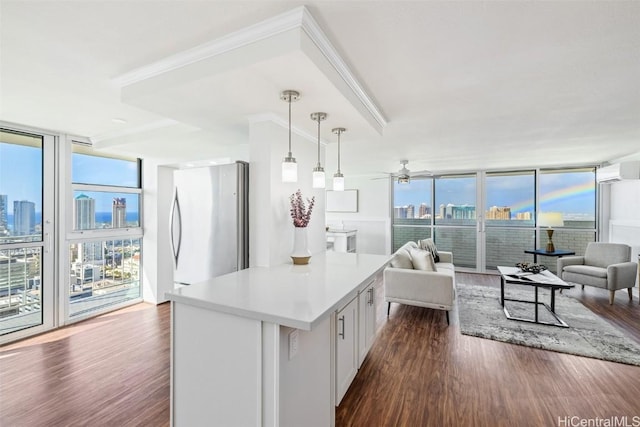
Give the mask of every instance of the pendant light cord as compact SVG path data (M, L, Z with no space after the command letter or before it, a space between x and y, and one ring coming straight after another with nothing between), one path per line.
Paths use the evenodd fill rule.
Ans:
M317 150L318 156L317 154L318 165L316 166L320 167L321 166L320 161L320 123L321 119L319 114L317 120L318 122L318 145Z
M337 132L338 136L338 165L337 172L340 173L341 173L340 168L340 141L341 131L339 131Z
M288 99L289 109L289 139L288 146L289 150L288 153L288 157L292 157L291 148L291 100L292 102L291 95L290 95Z

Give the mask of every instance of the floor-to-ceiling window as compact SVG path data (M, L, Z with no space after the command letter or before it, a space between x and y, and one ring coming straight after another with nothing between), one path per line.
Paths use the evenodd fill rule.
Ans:
M71 159L71 182L72 192L68 230L68 256L69 261L67 314L70 319L85 317L108 308L141 299L140 268L141 241L142 233L140 217L141 195L141 164L139 160L96 152L86 145L74 143Z
M0 344L42 332L84 318L142 300L141 283L142 192L141 185L141 161L93 151L89 144L74 144L68 136L0 122Z
M414 241L429 238L432 234L433 203L432 196L432 187L433 181L430 177L421 179L415 179L408 183L399 183L394 180L393 184L394 202L392 231L394 251L401 246L409 239Z
M582 256L588 243L596 241L597 235L596 181L595 168L584 168L582 169L561 169L541 170L539 174L539 188L538 192L539 202L538 214L551 213L557 213L562 219L562 225L553 227L554 229L552 240L556 249L564 249L573 251ZM539 227L539 242L538 247L544 248L548 239L545 227ZM554 272L556 268L555 260L542 256L537 261L546 265Z
M577 168L482 172L443 176L426 179L413 179L407 184L394 183L392 199L394 211L392 225L393 251L407 241L433 237L439 249L453 252L456 266L477 271L495 270L497 265L513 265L518 262L533 261L533 255L525 254L525 250L545 247L547 240L546 228L538 224L538 215L552 213L564 221L554 228L553 240L556 248L583 254L588 242L595 241L597 236L597 225L595 168ZM541 257L537 260L555 271L556 257ZM429 214L422 216L418 209L421 204L423 212Z
M499 265L513 265L524 260L524 250L532 249L535 244L535 171L506 172L494 172L486 173L484 183L484 196L485 202L483 231L485 254L485 269L494 269Z
M0 336L5 337L10 334L22 336L52 328L54 316L53 268L54 264L53 241L54 236L53 209L53 137L49 135L28 133L10 129L0 129Z

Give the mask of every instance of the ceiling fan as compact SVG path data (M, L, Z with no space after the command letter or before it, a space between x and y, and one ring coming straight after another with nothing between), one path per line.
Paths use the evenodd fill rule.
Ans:
M399 185L400 184L405 184L410 183L411 178L427 177L431 177L434 175L429 171L425 170L416 172L412 172L407 168L408 160L401 160L400 163L402 167L395 173L390 173L391 177L396 178Z

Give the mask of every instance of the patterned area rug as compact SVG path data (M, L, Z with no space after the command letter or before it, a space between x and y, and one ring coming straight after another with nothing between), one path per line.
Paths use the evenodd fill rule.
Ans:
M463 334L510 343L610 361L640 366L640 344L592 312L575 299L556 293L556 313L571 327L565 328L508 320L505 315L499 301L500 289L473 285L457 284L457 299L460 329ZM507 308L512 316L534 319L534 305L514 302L506 302ZM506 285L505 290L505 297L514 299L533 300L534 296L533 288L525 287L517 287ZM550 300L549 290L540 289L539 300L548 304ZM539 307L540 320L554 321L545 308Z

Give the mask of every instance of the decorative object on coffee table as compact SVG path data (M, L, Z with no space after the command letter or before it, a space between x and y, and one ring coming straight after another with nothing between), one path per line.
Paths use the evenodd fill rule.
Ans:
M540 264L531 264L527 262L523 262L521 263L517 263L516 265L520 270L524 272L528 272L536 274L540 273L542 271L547 270L547 266Z

